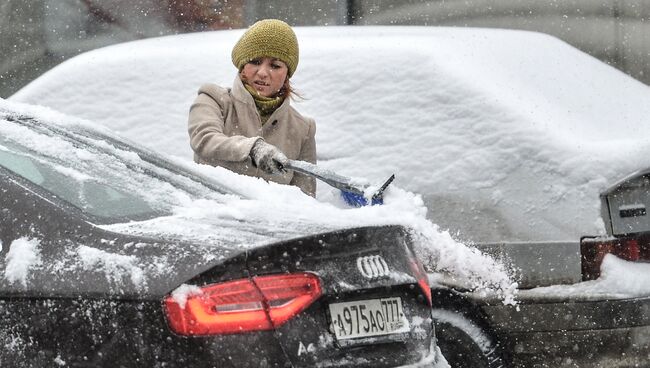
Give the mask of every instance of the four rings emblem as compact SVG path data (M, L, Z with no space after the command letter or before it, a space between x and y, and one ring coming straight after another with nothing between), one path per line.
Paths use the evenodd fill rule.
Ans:
M365 256L357 258L357 267L359 271L365 278L372 279L388 276L390 272L388 265L384 259L379 255L374 255L370 256Z

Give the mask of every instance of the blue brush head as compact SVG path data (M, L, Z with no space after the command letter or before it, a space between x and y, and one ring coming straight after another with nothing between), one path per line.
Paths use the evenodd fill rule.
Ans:
M341 190L341 195L345 202L349 205L353 207L361 207L369 205L382 205L384 200L380 197L373 197L369 204L368 201L363 195L351 192Z

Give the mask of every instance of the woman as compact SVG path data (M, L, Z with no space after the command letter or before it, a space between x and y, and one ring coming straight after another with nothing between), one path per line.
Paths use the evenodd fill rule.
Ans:
M232 50L232 61L239 71L232 88L225 88L212 84L203 85L198 91L198 95L190 109L188 127L195 162L224 167L239 173L259 177L279 183L295 185L308 195L315 196L316 184L313 178L284 169L288 159L316 162L315 129L315 120L303 116L290 106L292 90L289 80L296 70L299 58L297 38L289 25L279 20L269 19L257 22L244 33Z

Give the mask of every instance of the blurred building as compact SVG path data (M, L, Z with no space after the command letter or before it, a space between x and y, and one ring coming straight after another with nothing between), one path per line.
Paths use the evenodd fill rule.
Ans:
M120 42L179 33L244 27L246 23L243 12L245 0L215 1L211 0L3 0L0 5L0 97L6 97L40 74L64 60L82 52Z
M503 28L536 31L553 35L650 85L650 0L450 0L427 1L407 0L356 0L355 5L355 23L366 25L428 25Z
M115 43L144 38L188 32L246 27L259 19L272 17L282 19L296 26L323 25L396 25L463 26L520 29L549 33L650 85L650 0L410 0L105 0L2 0L0 7L0 97L7 97L34 78L60 62L81 52Z

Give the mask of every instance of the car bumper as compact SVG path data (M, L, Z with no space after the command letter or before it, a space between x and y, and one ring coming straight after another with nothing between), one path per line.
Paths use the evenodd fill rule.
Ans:
M607 367L611 368L628 367L650 367L650 298L635 298L630 299L567 301L523 301L517 306L485 305L481 308L500 337L505 351L510 356L513 366L522 368L559 367Z

